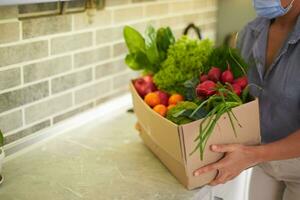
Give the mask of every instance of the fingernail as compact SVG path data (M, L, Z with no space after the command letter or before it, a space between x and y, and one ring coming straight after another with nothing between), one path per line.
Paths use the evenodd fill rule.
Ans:
M194 176L199 176L200 174L197 170L194 174Z
M218 146L217 148L217 145L213 145L211 146L212 150L217 150Z

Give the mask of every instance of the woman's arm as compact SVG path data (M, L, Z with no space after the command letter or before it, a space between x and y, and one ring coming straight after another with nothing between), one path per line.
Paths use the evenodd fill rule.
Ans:
M210 183L213 185L222 184L234 178L240 174L244 170L248 168L263 162L275 160L283 160L300 157L300 128L299 130L287 137L278 141L268 144L257 146L247 146L238 144L220 145L212 145L211 148L212 151L226 153L223 159L215 163L206 166L199 169L194 172L194 175L197 176L214 170L218 170L218 174L216 178Z

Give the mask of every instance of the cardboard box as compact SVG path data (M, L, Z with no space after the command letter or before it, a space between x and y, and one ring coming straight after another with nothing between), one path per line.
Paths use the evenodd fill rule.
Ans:
M252 145L260 143L260 131L259 116L258 99L233 109L233 111L238 119L242 127L236 125L236 129L238 137L235 137L233 130L227 115L223 115L219 121L207 143L204 155L204 161L200 160L199 152L195 152L192 156L188 155L192 152L196 144L193 140L199 135L199 126L202 120L195 121L191 123L183 125L178 125L161 116L155 112L144 102L135 89L131 82L130 87L133 101L134 109L140 125L140 135L144 142L178 180L188 189L194 189L205 185L215 178L216 174L216 171L197 177L193 176L194 170L211 163L215 162L221 158L222 158L223 154L210 152L209 147L212 144L221 144L240 143Z

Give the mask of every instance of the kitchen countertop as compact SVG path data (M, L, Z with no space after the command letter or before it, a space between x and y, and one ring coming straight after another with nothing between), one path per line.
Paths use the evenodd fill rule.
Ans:
M168 171L152 153L148 150L139 137L137 131L133 128L136 121L135 115L128 113L124 113L103 123L101 120L95 120L76 129L62 134L46 140L12 159L10 159L5 163L3 173L5 179L4 184L0 186L0 200L6 200L114 200L185 200L194 199L197 191L187 191Z

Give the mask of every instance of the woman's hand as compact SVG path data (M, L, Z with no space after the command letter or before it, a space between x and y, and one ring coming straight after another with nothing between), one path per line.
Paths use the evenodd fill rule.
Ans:
M209 184L213 186L220 184L223 184L239 175L242 171L259 163L259 156L254 146L248 146L237 144L230 144L228 145L212 145L211 148L212 151L217 152L225 153L224 158L217 162L203 167L199 169L194 172L194 176L198 176L205 173L215 170L219 170L216 178Z

